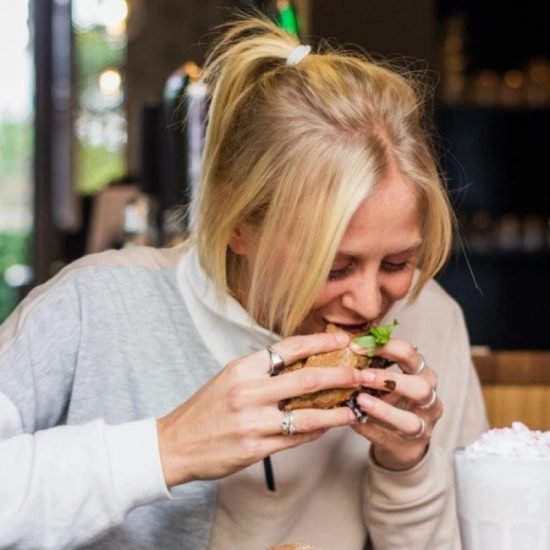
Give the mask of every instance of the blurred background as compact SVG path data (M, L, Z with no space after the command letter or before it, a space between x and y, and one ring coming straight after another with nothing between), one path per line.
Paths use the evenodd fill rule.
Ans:
M418 72L436 88L430 110L434 122L436 148L461 227L452 258L439 280L463 306L475 349L481 356L502 350L541 352L550 348L550 290L550 182L548 168L550 149L550 5L532 0L504 3L461 0L294 0L9 0L0 3L0 322L32 287L45 281L69 262L86 253L140 243L164 246L180 241L188 221L176 215L178 206L189 202L199 169L207 96L197 79L215 26L228 19L232 9L256 7L314 46L323 37L385 56ZM537 366L545 383L548 370Z

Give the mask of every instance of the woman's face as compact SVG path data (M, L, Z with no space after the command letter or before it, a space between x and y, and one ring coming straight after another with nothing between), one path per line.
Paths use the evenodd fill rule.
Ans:
M306 334L325 331L327 323L335 324L350 332L363 332L366 325L377 325L394 303L406 295L411 285L418 257L418 251L421 244L421 227L418 212L418 204L409 184L398 172L390 171L368 198L364 200L352 218L338 249L328 278L317 297L310 312L296 332ZM256 255L256 246L253 231L242 225L234 234L230 245L234 252L245 257L248 264L253 265ZM241 303L246 303L246 294L240 297Z
M401 175L394 172L389 174L361 205L353 216L341 242L328 279L319 293L311 311L297 332L302 334L323 331L329 321L351 332L359 332L365 329L365 324L378 324L394 302L404 297L411 286L421 241L421 230L417 202L408 184Z

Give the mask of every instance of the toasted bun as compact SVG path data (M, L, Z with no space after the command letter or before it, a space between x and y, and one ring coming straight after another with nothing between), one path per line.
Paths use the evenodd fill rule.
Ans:
M347 366L361 370L371 367L380 368L386 368L391 362L380 357L370 357L356 354L348 347L342 349L310 356L304 361L300 361L285 368L283 373L310 367L330 368L340 366ZM366 389L360 386L350 388L338 388L323 390L288 399L281 402L280 406L282 410L291 410L307 408L317 408L326 409L346 405L349 400L353 400L357 393ZM326 332L346 332L332 324L328 324ZM357 334L349 335L351 337L357 337Z

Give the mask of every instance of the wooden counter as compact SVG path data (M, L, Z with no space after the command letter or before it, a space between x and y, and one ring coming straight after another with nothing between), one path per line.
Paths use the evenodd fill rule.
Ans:
M550 351L493 351L473 348L472 357L481 381L489 419L492 427L500 427L509 426L512 421L519 420L532 429L550 430Z

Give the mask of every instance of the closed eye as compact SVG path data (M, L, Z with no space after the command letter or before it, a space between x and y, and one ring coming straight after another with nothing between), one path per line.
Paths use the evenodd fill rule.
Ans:
M328 278L328 282L344 280L352 272L356 265L357 262L353 261L343 267L338 269L334 269L329 272ZM413 262L409 261L399 262L391 262L385 261L381 263L381 270L387 273L398 273L407 270Z
M344 267L338 269L334 269L330 271L328 277L328 281L337 281L345 279L353 270L356 264L356 260L353 260Z
M382 270L386 272L393 273L404 271L408 267L410 263L409 261L405 261L405 262L394 263L390 262L382 262L381 267Z

